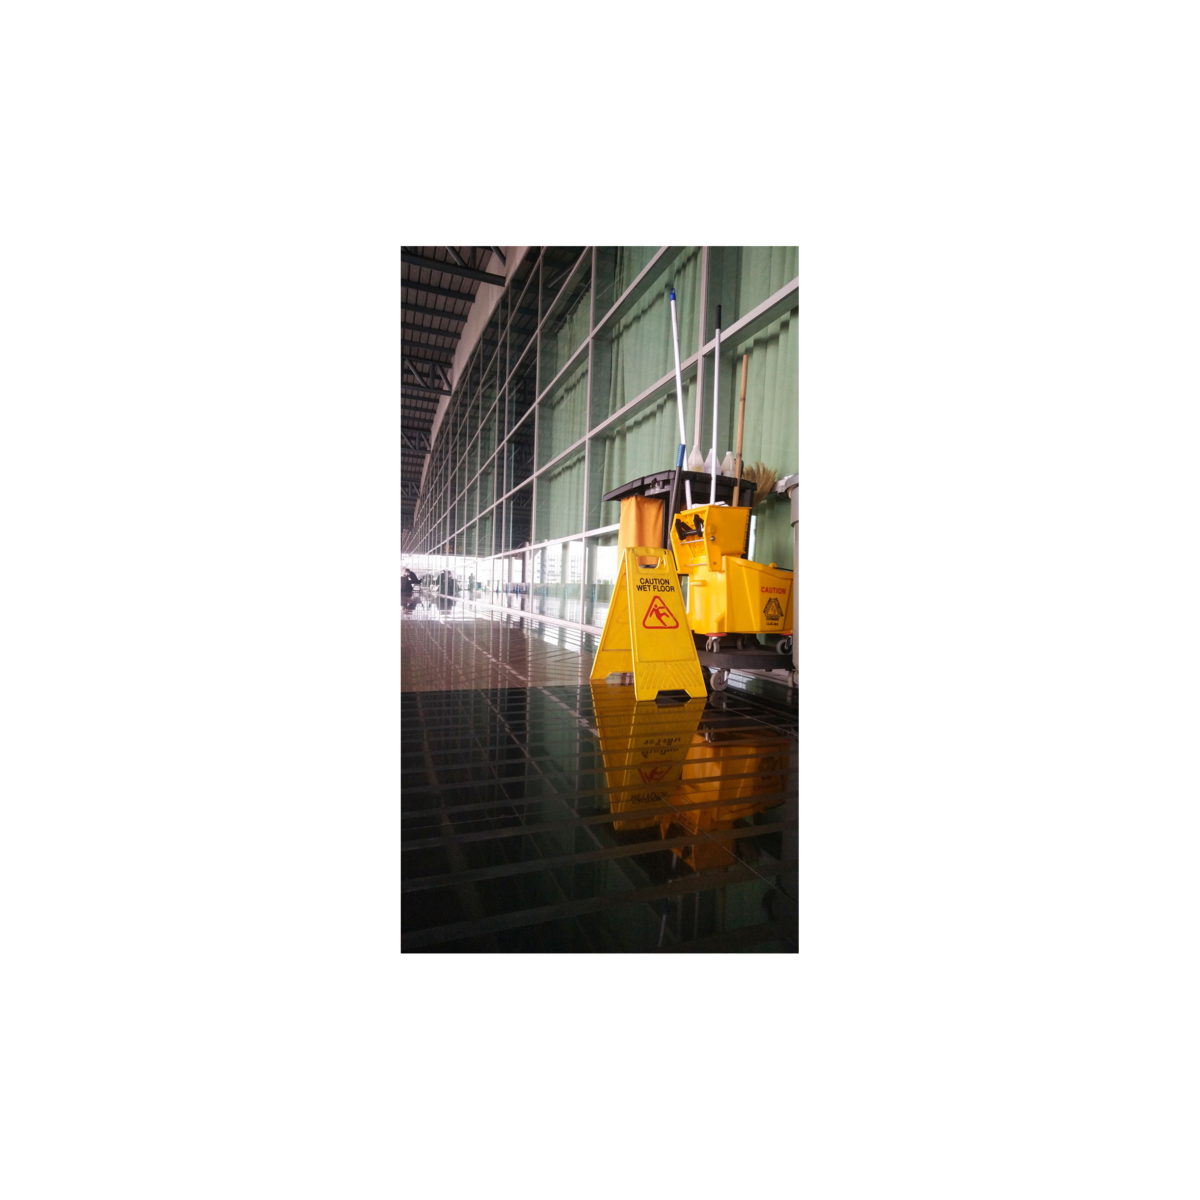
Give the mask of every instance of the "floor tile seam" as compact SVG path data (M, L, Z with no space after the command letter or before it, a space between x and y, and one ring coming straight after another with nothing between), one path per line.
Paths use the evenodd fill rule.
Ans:
M625 792L656 791L655 782L633 782L629 784L611 784L605 787L581 785L579 780L609 774L615 770L623 773L639 769L635 766L610 768L601 763L593 767L569 771L558 767L544 767L539 775L502 775L494 773L486 778L472 779L443 779L438 776L438 785L444 793L485 787L516 787L545 781L565 785L556 789L556 793L565 796L617 796ZM697 775L673 781L672 788L689 788L693 791L709 791L713 788L760 778L764 775L787 775L787 792L791 795L791 784L799 794L800 780L790 778L799 768L782 770L755 770L717 775ZM426 791L426 786L396 786L396 800L416 796ZM753 803L751 798L731 798L730 805Z
M510 672L513 677L523 680L524 686L529 687L528 680L523 679L521 675L510 667L507 663L502 664L489 653L486 651L482 651L492 663L503 668L506 672ZM463 640L463 641L477 651L483 649L472 642L462 630L455 630Z
M492 779L449 784L409 786L406 794L419 796L444 794L448 792L474 788L513 787L545 781L545 777L538 775L496 777ZM681 785L700 785L706 791L709 784L718 785L755 779L765 775L786 774L777 770L767 771L732 772L720 775L707 775L674 781L671 785L673 791ZM572 788L567 794L578 797L606 795L653 790L653 785L642 782L636 783L598 785ZM576 772L574 777L607 775L607 769L600 767ZM427 810L441 812L460 811L460 806L453 805ZM750 802L750 798L743 800L735 798L727 801L731 805ZM528 797L531 802L545 797ZM525 798L512 798L514 803ZM789 783L792 775L788 773Z
M638 752L636 747L598 747L592 750L582 750L571 753L545 749L545 757L561 761L574 760L581 763L585 760L590 760L591 765L578 765L573 768L554 768L559 773L588 774L601 770L607 771L636 769L637 763L608 765L609 755L623 755ZM747 761L762 757L767 752L761 750L741 755L724 755L686 760L685 765L697 769L717 763L724 764ZM437 763L440 769L446 771L459 771L496 766L496 755L491 753L478 761L456 760L455 764ZM790 765L759 771L726 775L706 775L702 778L738 778L792 769ZM439 791L452 787L473 786L473 779L443 784ZM530 746L531 751L542 752L542 744L535 743ZM508 755L503 765L517 761L518 756ZM440 756L451 754L448 749L429 752ZM515 777L503 777L512 782ZM430 785L413 785L419 787L425 787Z
M677 816L709 809L730 806L728 801L719 798L712 801L699 801L682 805L674 805L665 800L653 806L616 812L601 813L559 821L544 822L507 827L495 832L495 837L517 836L533 832L542 833L562 832L591 825L609 824L616 821L641 819L671 814ZM489 836L481 836L479 830L468 834L411 840L407 845L402 841L400 849L410 851L453 843L494 840ZM778 792L758 797L757 801L768 808L775 807L791 798L786 793Z
M464 714L445 714L433 730L428 731L427 735L433 740L446 740L457 735L457 731L461 729L478 728L481 722L493 719L488 713L475 711ZM510 719L513 728L523 730L541 737L556 736L565 733L574 733L577 722L568 720L546 721L539 719L529 721L523 720L514 715ZM412 716L408 720L416 720Z
M596 815L612 812L611 804L629 804L629 800L621 799L622 793L647 791L644 786L571 792L552 792L542 796L507 796L477 801L472 804L456 804L419 809L396 809L401 821L423 820L427 817L444 815L452 817L470 812L485 812L490 809L523 808L534 805L561 804L577 812L584 808L593 809ZM763 804L774 798L773 809L793 799L804 800L799 791L786 791L767 792L740 803L717 797L711 800L690 800L683 805L683 811L690 812L718 808L743 808L747 804ZM604 808L600 803L607 798L610 808ZM581 805L579 800L592 800L592 804ZM658 804L667 804L666 800L659 800Z
M767 823L760 826L731 826L737 833L737 838L758 838L774 833L787 833L800 828L800 817L787 817L784 821ZM481 829L459 829L468 824L502 821L528 821L530 817L523 817L517 814L499 814L486 817L476 817L469 821L450 821L451 827L464 834L486 832ZM572 816L612 816L618 821L631 821L654 820L661 823L661 818L643 817L643 809L633 809L627 812L604 812L572 812ZM444 828L444 822L433 822L413 829L401 829L401 834L420 833L424 830ZM509 830L516 835L522 833L521 826L497 826L487 832L503 833ZM709 829L703 831L719 839L719 835L724 835L729 830ZM407 850L406 839L396 839L402 857ZM656 847L665 848L658 840L637 845L647 845L652 851ZM557 836L556 833L541 829L538 836ZM701 830L689 830L689 835L701 836ZM598 820L593 828L604 826L607 822ZM682 809L685 814L696 810ZM672 824L680 824L672 819ZM613 830L619 834L623 830Z
M582 756L593 758L598 754L610 755L642 749L643 738L657 736L656 732L631 736L625 733L595 735L572 726L568 729L537 729L525 735L518 729L508 735L520 744L559 757ZM738 758L752 757L769 752L766 748L781 742L793 753L799 754L799 739L783 733L774 733L769 736L703 743L720 751L746 750L744 753L719 753L705 756L695 755L687 760ZM470 726L464 725L455 731L446 733L437 739L426 742L432 752L439 755L451 755L468 748L458 743L473 742ZM566 736L578 737L578 744L567 748L561 743ZM483 751L496 750L502 747L481 745ZM672 732L669 727L661 732L662 737ZM689 744L689 749L699 748L699 743ZM408 736L421 736L415 731L410 731Z
M498 775L494 783L499 786L510 787L538 782L556 782L563 785L555 789L559 792L573 792L578 790L572 785L569 774L555 767L543 767L534 760L527 760L533 763L536 775ZM482 780L438 781L444 792L464 787L480 787ZM425 791L420 787L397 788L397 796L411 796L415 792ZM595 774L605 768L597 767L590 770L579 770L569 773L574 776ZM490 786L494 780L486 780Z
M640 857L664 851L705 844L700 831L661 839L608 847L603 849L538 859L530 859L473 869L467 872L410 877L410 882L401 881L401 893L406 894L449 887L515 875L554 870L629 857ZM737 828L717 832L716 841L737 841L784 831L795 821L776 823L749 831Z
M526 808L536 805L559 805L578 816L615 816L619 822L633 814L648 816L657 813L664 816L669 812L705 812L715 809L742 809L748 804L769 806L758 811L769 812L793 799L803 803L803 795L797 792L766 792L743 804L731 803L723 798L686 800L672 805L670 798L659 798L654 804L622 809L601 808L599 801L605 793L575 792L552 793L548 796L494 798L470 804L459 804L443 809L397 809L397 821L423 821L429 817L445 815L452 824L462 824L474 820L468 816L464 822L460 816L469 812L485 812L489 809ZM630 804L629 800L610 799L610 804ZM594 804L579 804L580 800L596 800ZM530 816L545 814L526 814Z
M431 945L559 920L631 904L649 903L654 900L731 886L751 880L737 877L738 872L734 870L720 882L707 875L698 875L669 883L558 905L550 905L470 922L462 922L415 931L407 939L411 948L416 949L423 945ZM402 932L402 951L406 937ZM442 937L431 936L441 933Z
M728 952L734 949L746 949L768 942L777 942L784 947L788 946L787 932L778 921L769 920L688 941L680 941L657 948L660 953L690 953ZM799 950L790 950L795 954Z
M495 809L532 809L558 806L580 815L599 816L634 812L700 812L716 809L739 809L752 808L764 813L791 802L804 803L803 794L798 791L764 792L758 796L733 801L719 797L705 799L709 792L693 792L672 802L673 791L666 797L655 791L654 804L640 803L610 792L551 792L543 796L512 796L500 789L504 794L466 804L447 805L444 810L433 804L421 809L396 808L397 821L424 821L443 815L454 824L466 824L477 819L468 815L480 811L489 821ZM629 788L628 793L645 794ZM526 812L525 816L545 815ZM613 804L629 806L614 809Z
M520 750L525 758L539 773L544 775L541 765L533 758L524 742L517 739L507 721L493 706L498 718L505 727L513 741L514 745ZM558 768L553 768L555 774L561 774Z
M517 800L501 799L471 807L469 812L447 813L445 819L453 827L472 825L484 821L506 820L541 821L553 814L565 813L572 817L583 815L600 815L613 810L595 805L589 806L591 812L585 812L572 803L575 797L568 794L557 794L532 802ZM443 823L427 810L413 814L401 814L401 838L412 841L432 830L440 829ZM518 808L527 808L525 813L517 812Z
M565 760L570 759L595 761L598 756L603 756L606 752L604 748L586 749L568 753L552 748L543 742L530 742L529 747L532 752L544 753L548 757ZM496 754L477 761L458 758L452 763L438 764L449 770L468 770L487 765L493 761ZM453 749L430 751L439 757L453 754ZM606 753L619 752L610 750Z

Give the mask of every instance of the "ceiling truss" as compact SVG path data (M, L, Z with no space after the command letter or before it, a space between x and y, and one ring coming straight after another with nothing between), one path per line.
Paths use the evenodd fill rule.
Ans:
M408 246L401 249L402 322L401 437L402 531L411 528L425 462L432 448L432 424L439 407L453 392L451 373L453 359L480 284L505 285L508 264L501 247L460 247ZM432 324L450 324L452 329L436 329L420 322L432 319ZM502 268L504 275L487 268ZM440 300L446 303L444 308L435 307Z

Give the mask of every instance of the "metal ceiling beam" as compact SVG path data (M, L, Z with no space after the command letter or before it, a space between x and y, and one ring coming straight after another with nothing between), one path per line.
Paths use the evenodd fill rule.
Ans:
M428 359L410 359L407 354L403 356L404 364L421 382L427 390L434 391L443 396L454 396L454 386L450 383L450 379L442 369L442 364ZM416 368L418 361L436 369L446 386L446 390L439 389L432 369L427 380Z
M411 288L429 293L430 295L439 296L451 299L464 300L468 302L473 302L475 298L472 293L448 289L419 283L414 280L402 280L402 287Z
M403 362L411 374L422 387L431 387L437 380L428 379L419 372L412 361L408 356L404 356Z
M410 373L410 375L415 376L420 383L424 384L426 380L414 366L407 354L402 354L402 365L404 369Z
M423 430L409 433L402 429L401 434L402 443L407 449L428 453L431 449L428 432Z
M406 304L402 302L402 314L416 313L446 318L452 320L463 322L467 320L469 313L459 314L444 310L413 304Z
M430 400L434 398L449 397L451 393L424 385L405 382L403 386L410 394L402 396L402 399L419 400ZM419 396L411 394L412 392L426 393Z
M456 339L460 337L463 331L459 330L439 330L412 322L402 321L402 328L425 333L429 335Z
M454 357L454 347L450 346L432 346L427 342L410 342L407 337L402 337L400 341L401 346L412 346L420 350L427 350L432 354L448 354ZM431 360L426 359L421 359L423 363ZM450 366L449 362L446 362L445 366Z
M419 495L419 484L415 483L402 481L401 485L402 497L416 499Z
M465 267L468 265L457 252L454 248L447 246L445 248L452 259L457 265Z
M489 247L493 253L499 258L502 264L506 266L506 258L502 251L499 247Z
M413 391L423 391L429 396L442 396L446 394L439 388L430 388L429 384L407 383L407 374L401 366L400 371L400 388L407 388ZM405 396L402 391L400 399L427 404L433 403L425 396Z
M411 358L413 362L426 364L438 367L445 367L452 364L433 359L422 357L409 351L404 351L405 357ZM420 349L437 349L435 348L417 347Z
M403 383L403 387L413 391L419 391L428 393L434 396L449 396L453 393L440 389L436 389L423 385L418 387L416 384Z
M414 267L427 269L503 287L506 282L505 277L457 265L451 262L445 262L402 251L402 262Z

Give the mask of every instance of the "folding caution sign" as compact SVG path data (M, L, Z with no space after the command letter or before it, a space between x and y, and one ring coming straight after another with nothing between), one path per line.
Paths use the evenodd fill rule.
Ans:
M623 551L614 590L590 678L603 681L611 672L632 673L637 701L654 700L660 690L683 690L693 697L705 697L706 691L691 631L687 622L680 589L669 551L650 547L627 547ZM653 558L653 565L639 565L639 558Z

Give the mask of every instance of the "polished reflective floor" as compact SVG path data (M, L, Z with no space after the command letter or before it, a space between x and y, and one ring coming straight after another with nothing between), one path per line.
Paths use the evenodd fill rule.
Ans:
M594 640L565 627L540 621L535 631L528 620L508 619L494 610L444 598L435 600L419 598L404 605L401 650L401 691L432 691L587 682L594 650Z
M755 695L731 685L706 699L638 704L630 685L588 682L595 641L574 631L454 601L417 599L406 602L402 632L402 950L410 951L491 952L561 952L796 951L797 720L795 706L784 687L754 685Z

